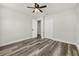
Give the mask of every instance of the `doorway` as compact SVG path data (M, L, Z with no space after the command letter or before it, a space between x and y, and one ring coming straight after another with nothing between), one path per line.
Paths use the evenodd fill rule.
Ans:
M37 23L37 38L41 38L41 20L38 20Z
M41 20L37 20L33 19L32 22L32 36L33 38L37 37L38 38L42 38L42 21Z

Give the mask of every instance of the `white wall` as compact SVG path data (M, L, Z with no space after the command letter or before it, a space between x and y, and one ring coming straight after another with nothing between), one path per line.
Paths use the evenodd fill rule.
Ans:
M76 17L77 15L76 24L76 34L77 44L79 48L79 4L77 4L77 7L75 11L76 11Z
M53 25L53 17L49 15L46 15L45 18L45 31L44 35L45 33L45 38L49 38L52 39L53 37L53 28L54 30Z
M53 33L53 38L55 38L59 40L71 43L76 43L75 34L75 26L76 16L75 11L71 9L71 10L62 11L62 12L55 14L53 16L54 21L52 22L54 23L53 27L54 25L53 30L54 30Z
M32 29L32 25L31 16L30 18L27 14L23 14L21 11L21 13L15 10L10 9L5 7L1 7L0 5L0 46L1 46L15 42L20 41L26 39L31 38Z
M46 16L44 15L45 16L45 19L42 17L41 18L44 22L43 22L44 24L42 24L42 27L44 25L44 27L43 27L43 32L42 33L44 33L45 36L45 38L49 38L54 40L63 41L63 42L68 42L69 43L75 44L78 41L76 40L75 32L77 32L75 30L76 23L75 22L76 22L76 14L74 9L69 9L69 10L66 10L55 14L52 14L50 15L50 14L47 15ZM39 17L38 19L40 19ZM44 22L45 22L45 23ZM45 24L45 25L44 24ZM54 39L53 39L54 38Z
M66 42L75 44L77 42L75 38L76 38L75 35L75 25L76 19L75 21L76 17L76 14L74 10L73 8L73 10L71 9L67 10L54 14L50 15L49 14L45 16L45 26L43 28L44 32L42 33L45 33L45 38L52 38L53 40L53 37L55 41L56 40ZM44 19L43 18L43 20L44 20Z

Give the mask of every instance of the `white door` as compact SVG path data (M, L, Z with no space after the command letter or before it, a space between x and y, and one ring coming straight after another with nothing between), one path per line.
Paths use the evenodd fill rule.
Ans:
M37 37L37 20L33 19L32 22L32 36L33 38Z

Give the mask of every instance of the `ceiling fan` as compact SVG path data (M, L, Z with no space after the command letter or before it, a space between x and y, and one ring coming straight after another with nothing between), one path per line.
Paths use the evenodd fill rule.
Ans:
M34 3L34 7L29 7L29 6L26 8L32 8L33 9L33 13L39 11L42 13L43 11L40 9L45 8L48 6L46 5L41 6L37 3Z

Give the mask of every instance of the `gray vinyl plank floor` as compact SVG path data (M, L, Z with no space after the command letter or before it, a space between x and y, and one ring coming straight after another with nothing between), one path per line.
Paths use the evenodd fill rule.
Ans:
M41 39L33 38L35 39L30 39L19 42L9 45L1 47L0 48L0 56L79 56L79 52L77 47L74 45L70 44L57 41L55 41L50 39L44 38L46 39Z

